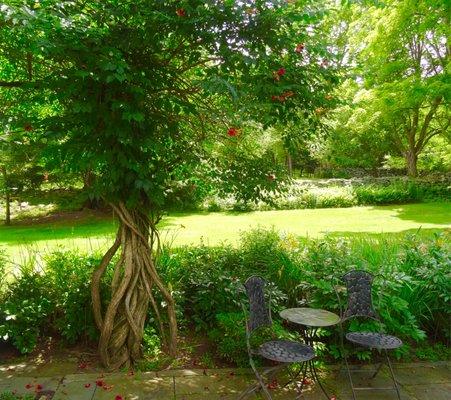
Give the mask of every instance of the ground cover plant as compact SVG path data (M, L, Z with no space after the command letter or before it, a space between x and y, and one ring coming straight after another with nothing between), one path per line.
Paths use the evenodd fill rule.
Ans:
M402 239L374 238L359 238L349 239L329 237L315 240L259 229L243 235L238 246L164 248L158 259L158 269L168 284L177 304L176 310L182 332L196 331L205 341L210 342L214 357L236 365L246 365L243 317L238 294L241 282L253 274L263 275L270 283L276 327L279 336L294 335L278 318L278 311L285 307L304 305L323 308L338 312L338 305L332 285L338 277L354 267L383 275L383 280L375 283L376 292L383 289L383 294L375 297L375 306L380 311L387 332L399 335L406 344L395 354L399 359L412 357L437 359L447 356L446 346L450 339L449 322L449 309L451 286L451 261L447 234L438 234L430 239L409 234ZM96 340L98 333L93 320L87 278L101 257L100 255L84 255L69 251L49 255L43 270L31 270L27 268L3 289L0 310L1 315L0 334L24 353L31 351L39 339L47 335L58 335L67 343ZM155 362L160 356L162 342L158 335L158 321L148 313L143 344L149 361ZM321 331L327 346L320 351L326 359L340 358L337 331L332 329ZM107 299L112 276L112 265L107 269L110 282L102 286L103 302ZM359 359L372 357L369 351L353 353ZM350 329L359 329L361 325L353 323ZM375 327L367 324L365 328Z

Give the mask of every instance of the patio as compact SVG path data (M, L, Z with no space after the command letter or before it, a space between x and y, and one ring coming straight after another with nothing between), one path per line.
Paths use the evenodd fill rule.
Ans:
M220 399L227 400L236 399L238 395L253 379L252 371L236 369L190 370L170 370L158 372L114 373L103 373L99 370L89 370L77 373L77 365L69 360L37 365L3 365L0 369L0 392L8 390L21 394L34 393L38 384L41 390L35 399L44 400L61 400L65 399L76 400L139 400L196 400L200 399L213 400ZM449 399L451 392L450 362L438 362L436 363L405 363L395 364L396 374L403 400L442 400ZM349 383L343 370L339 372L339 366L333 365L321 370L323 381L331 394L339 400L351 399ZM393 391L373 391L361 393L359 397L366 400L389 400L397 398ZM278 388L270 391L275 399L295 399L296 391L292 388L282 389ZM316 386L308 385L304 395L305 400L318 400L325 399ZM374 386L388 384L390 380L387 369L383 369L373 382ZM366 378L370 375L363 372L359 374L362 383L367 383ZM254 394L248 399L257 398ZM362 367L363 371L368 367Z

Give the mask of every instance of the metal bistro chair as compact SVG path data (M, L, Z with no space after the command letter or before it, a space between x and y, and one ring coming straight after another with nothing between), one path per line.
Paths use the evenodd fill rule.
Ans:
M340 323L341 331L341 345L354 400L356 400L356 391L363 390L395 390L397 394L398 399L401 400L400 394L388 353L388 350L396 349L402 346L402 342L399 338L383 333L382 321L374 309L372 299L372 289L373 275L365 271L359 270L354 270L345 274L341 279L345 283L348 297L347 308L343 313L340 298L338 291L336 291L340 305L341 319ZM351 372L363 372L360 370L350 370L348 362L346 352L344 348L343 331L343 323L351 319L360 317L374 320L379 323L379 332L370 332L366 331L358 332L348 332L345 336L348 341L355 345L366 348L375 349L385 354L385 359L390 371L391 376L393 383L393 387L355 387L353 383ZM371 377L372 380L376 377L384 363L383 360L376 369Z
M271 379L280 371L291 364L296 363L302 363L312 359L315 355L313 348L304 344L295 341L285 340L273 340L265 342L257 348L252 348L251 341L252 334L261 328L266 327L272 327L271 309L270 305L271 299L268 300L269 307L266 303L264 290L266 282L264 279L258 276L252 276L245 281L244 286L249 302L249 313L247 313L246 306L242 303L244 314L246 317L246 340L250 366L255 374L257 379L257 383L251 386L241 393L238 399L242 399L261 388L266 398L271 400L272 398L263 380L263 377ZM254 360L255 355L262 357L265 359L277 362L277 365L270 367L259 373L255 365ZM293 381L297 378L288 370L291 378ZM297 388L300 397L302 389Z

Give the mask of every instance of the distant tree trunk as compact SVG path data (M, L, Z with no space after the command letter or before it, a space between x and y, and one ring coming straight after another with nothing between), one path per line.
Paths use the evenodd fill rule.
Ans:
M291 154L288 152L286 157L286 161L288 173L291 178L293 170L292 158Z
M417 177L418 173L417 166L418 156L415 152L411 150L407 150L405 154L406 163L408 176L411 177Z
M5 225L10 225L11 223L11 215L10 204L11 200L9 186L8 188L8 183L6 167L2 165L1 171L2 173L5 186L5 204L6 202L5 209Z

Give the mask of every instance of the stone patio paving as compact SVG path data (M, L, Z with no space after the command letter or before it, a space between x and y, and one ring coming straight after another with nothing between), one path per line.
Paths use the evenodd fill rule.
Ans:
M87 371L74 373L74 363L61 363L56 365L28 366L24 365L0 366L0 394L4 391L13 391L19 394L34 393L38 384L41 390L36 399L69 400L114 400L118 399L129 400L197 400L201 399L212 400L225 400L236 399L239 393L253 381L253 376L248 370L230 369L202 370L170 370L161 372L113 373L103 373L99 371ZM451 378L449 361L437 363L395 364L397 379L399 383L403 400L451 400ZM344 371L335 366L328 366L327 371L322 372L323 382L330 394L336 396L337 400L352 399L349 384ZM362 368L360 373L355 374L357 384L380 386L391 386L388 370L383 368L378 376L372 382L367 378L371 375L367 368ZM397 399L394 391L358 392L358 399L369 400L384 400ZM278 388L271 391L275 400L283 399L290 400L295 398L297 394L292 386L284 389ZM304 396L305 400L326 399L315 385L308 385ZM252 394L248 399L263 398Z

